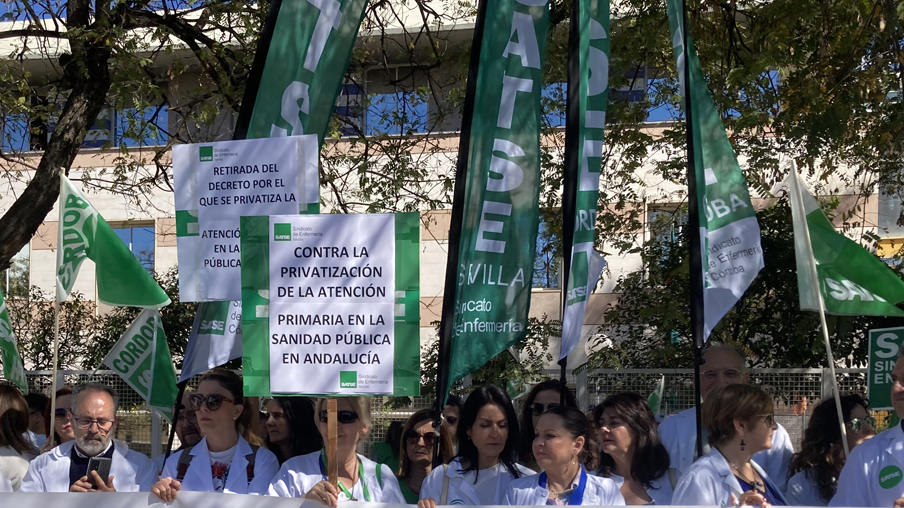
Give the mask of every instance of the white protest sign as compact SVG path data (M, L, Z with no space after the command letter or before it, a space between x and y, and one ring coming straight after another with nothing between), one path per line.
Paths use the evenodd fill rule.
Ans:
M240 278L239 220L242 215L269 215L307 212L310 204L319 202L317 136L303 136L259 139L180 145L173 147L174 182L175 186L180 300L185 301L237 301L241 299Z
M269 259L270 386L273 393L328 394L389 394L393 393L395 274L395 224L393 214L377 215L298 215L270 216Z

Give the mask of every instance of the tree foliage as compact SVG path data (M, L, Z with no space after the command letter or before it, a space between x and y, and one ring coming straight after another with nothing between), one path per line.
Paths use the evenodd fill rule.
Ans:
M621 293L619 302L608 313L603 339L619 337L610 348L598 343L586 367L667 368L692 368L692 342L690 335L687 224L678 228L679 234L672 239L654 238L646 243L641 253L645 269L628 275L618 284L616 291ZM765 266L743 297L715 328L709 339L733 345L747 352L753 366L777 368L792 367L823 367L827 362L818 314L800 310L790 207L785 197L757 213L761 231ZM830 338L836 361L842 366L853 367L867 362L868 329L904 324L901 318L827 316Z

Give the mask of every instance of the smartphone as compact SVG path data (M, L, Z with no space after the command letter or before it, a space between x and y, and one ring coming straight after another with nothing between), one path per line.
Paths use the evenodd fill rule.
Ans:
M88 481L96 490L97 486L94 476L90 472L96 471L105 484L109 478L112 459L105 457L91 457L88 464L87 475Z

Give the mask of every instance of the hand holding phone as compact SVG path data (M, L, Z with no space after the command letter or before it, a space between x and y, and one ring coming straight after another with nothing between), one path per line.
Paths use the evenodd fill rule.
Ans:
M105 457L91 457L88 464L87 475L88 482L91 484L92 488L97 489L98 487L95 477L91 472L95 471L105 484L109 481L110 471L112 459Z

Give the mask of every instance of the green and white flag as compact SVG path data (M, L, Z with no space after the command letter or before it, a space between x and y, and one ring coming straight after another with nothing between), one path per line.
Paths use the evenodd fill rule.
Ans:
M2 361L3 371L4 378L10 381L20 388L23 394L28 394L28 386L24 366L16 345L16 341L10 320L7 306L0 292L0 361Z
M706 84L694 47L692 37L688 34L688 49L683 46L682 0L667 0L668 14L679 77L682 82L682 92L690 94L692 125L694 142L694 162L696 170L697 201L700 217L701 248L704 278L704 341L721 319L734 305L764 266L759 227L751 201L746 181ZM689 65L690 84L684 84L684 64Z
M257 92L253 99L253 109L245 138L260 138L316 134L322 145L343 81L348 63L367 4L367 0L283 0L273 3L278 12Z
M559 359L566 358L579 342L587 302L606 264L601 254L594 249L600 173L607 105L609 45L609 0L575 0L578 10L578 39L579 51L569 57L578 59L578 108L576 120L578 124L578 175L567 173L566 178L576 180L575 226L567 293L564 310L562 340Z
M64 302L68 297L76 280L80 266L85 259L91 259L95 264L98 300L108 305L159 308L170 304L170 299L145 268L86 198L65 176L61 174L59 229L57 256L56 296L58 302Z
M461 141L469 144L468 171L462 224L452 225L461 228L459 252L458 284L454 291L455 296L449 380L453 382L481 367L490 359L523 338L526 333L539 215L540 159L541 93L550 9L546 0L518 3L514 0L499 0L487 8L480 55L470 139Z
M904 311L894 305L904 301L904 282L884 263L857 243L836 231L821 209L817 201L806 189L795 168L789 176L795 245L795 252L801 309L820 312L819 297L821 292L827 314L844 315L904 316ZM812 264L815 264L818 281L812 279Z
M172 420L172 411L178 392L175 372L159 312L155 309L145 309L133 322L101 363L112 369L147 402L148 406L161 412L167 419Z
M661 413L661 407L665 384L665 376L662 375L655 390L649 395L647 400L655 417Z

